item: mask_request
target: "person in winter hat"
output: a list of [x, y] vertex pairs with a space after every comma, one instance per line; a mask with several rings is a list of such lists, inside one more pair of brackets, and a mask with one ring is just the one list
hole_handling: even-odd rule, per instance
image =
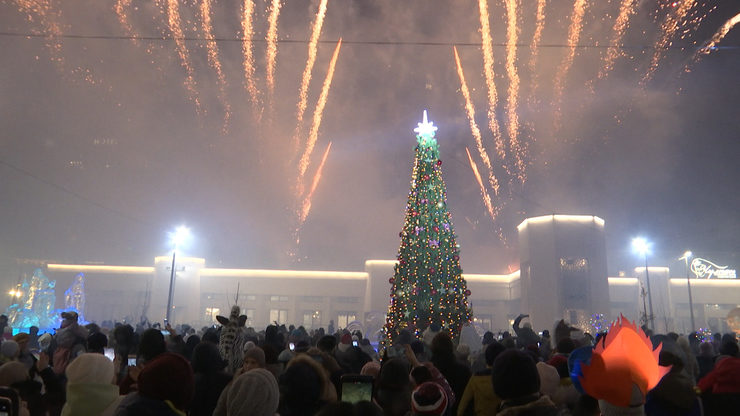
[[266, 359], [264, 351], [259, 347], [255, 346], [244, 352], [243, 364], [242, 371], [244, 372], [259, 368], [266, 368]]
[[431, 382], [425, 382], [416, 387], [411, 396], [412, 413], [416, 416], [437, 416], [445, 414], [447, 407], [447, 396], [442, 388], [437, 383]]
[[535, 363], [530, 354], [516, 349], [508, 349], [497, 356], [492, 368], [492, 380], [494, 391], [502, 400], [498, 415], [509, 416], [529, 414], [544, 415], [557, 415], [558, 409], [549, 397], [540, 395], [540, 383], [539, 374]]
[[256, 368], [239, 375], [223, 392], [220, 397], [216, 408], [212, 415], [216, 416], [273, 416], [278, 409], [280, 394], [278, 385], [272, 373], [263, 368]]
[[194, 380], [193, 371], [188, 361], [179, 354], [166, 352], [155, 356], [141, 371], [137, 379], [138, 391], [128, 395], [123, 399], [116, 412], [116, 416], [161, 415], [185, 415], [194, 396]]
[[232, 376], [225, 370], [227, 363], [222, 358], [217, 345], [209, 342], [202, 342], [194, 348], [191, 361], [194, 373], [194, 384], [195, 382], [194, 399], [191, 407], [190, 416], [210, 416], [213, 412], [223, 391], [232, 380]]
[[62, 410], [61, 416], [113, 415], [122, 398], [119, 394], [118, 387], [113, 384], [115, 374], [113, 362], [103, 355], [95, 353], [84, 353], [67, 366], [65, 373], [67, 377], [66, 396], [66, 402]]
[[17, 360], [20, 352], [20, 348], [18, 343], [13, 340], [5, 340], [0, 345], [0, 365], [8, 362]]

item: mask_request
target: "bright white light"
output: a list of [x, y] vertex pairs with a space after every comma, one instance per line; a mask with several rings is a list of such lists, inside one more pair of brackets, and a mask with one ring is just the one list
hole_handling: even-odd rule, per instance
[[191, 236], [191, 233], [189, 228], [185, 226], [179, 226], [170, 236], [171, 243], [176, 249], [184, 245], [188, 241]]
[[428, 111], [424, 110], [423, 115], [423, 123], [417, 123], [418, 127], [413, 130], [420, 136], [425, 137], [434, 137], [435, 132], [438, 128], [432, 124], [434, 122], [429, 122], [427, 118], [427, 112]]
[[633, 251], [642, 256], [646, 256], [651, 254], [652, 244], [642, 237], [637, 237], [632, 240], [632, 247]]
[[686, 251], [678, 260], [686, 260], [692, 257], [693, 255], [694, 254], [690, 251]]

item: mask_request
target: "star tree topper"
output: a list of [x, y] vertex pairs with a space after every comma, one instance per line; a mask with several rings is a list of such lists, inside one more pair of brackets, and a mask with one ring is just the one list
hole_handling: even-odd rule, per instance
[[421, 123], [417, 123], [418, 127], [414, 129], [418, 136], [421, 141], [426, 141], [430, 139], [434, 138], [437, 127], [433, 125], [433, 122], [429, 122], [427, 116], [427, 112], [425, 109], [423, 112], [423, 120]]

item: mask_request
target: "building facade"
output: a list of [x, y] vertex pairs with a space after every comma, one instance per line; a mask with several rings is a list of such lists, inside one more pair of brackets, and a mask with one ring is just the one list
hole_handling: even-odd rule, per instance
[[[608, 321], [622, 314], [637, 322], [646, 315], [645, 268], [636, 268], [632, 277], [611, 277], [607, 276], [604, 221], [596, 216], [551, 215], [527, 219], [518, 226], [521, 258], [520, 271], [505, 275], [485, 274], [463, 274], [471, 293], [469, 300], [473, 310], [474, 323], [480, 330], [509, 331], [513, 320], [519, 313], [528, 313], [536, 330], [551, 329], [557, 320], [564, 319], [585, 330], [594, 331], [595, 320]], [[248, 326], [263, 327], [272, 322], [300, 325], [310, 328], [327, 327], [332, 320], [337, 329], [360, 324], [368, 334], [376, 333], [382, 327], [389, 302], [389, 289], [395, 260], [366, 260], [363, 271], [312, 271], [209, 268], [204, 258], [178, 257], [175, 266], [174, 293], [170, 315], [173, 322], [201, 326], [215, 324], [214, 315], [226, 315], [236, 301], [248, 317]], [[47, 264], [47, 272], [52, 279], [70, 280], [78, 273], [85, 273], [87, 297], [85, 316], [98, 322], [105, 320], [122, 320], [137, 321], [143, 316], [154, 322], [161, 322], [165, 315], [173, 257], [155, 257], [153, 266], [132, 266]], [[687, 332], [690, 328], [687, 277], [672, 278], [670, 270], [664, 267], [650, 267], [649, 274], [655, 326], [658, 332]], [[728, 311], [740, 305], [740, 279], [703, 279], [693, 278], [690, 282], [693, 293], [693, 307], [697, 326], [723, 332], [728, 330], [726, 319]]]

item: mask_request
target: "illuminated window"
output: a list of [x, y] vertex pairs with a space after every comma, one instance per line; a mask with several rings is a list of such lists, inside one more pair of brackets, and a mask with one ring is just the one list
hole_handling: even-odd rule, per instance
[[254, 325], [255, 311], [255, 309], [246, 309], [242, 312], [247, 316], [247, 320], [245, 324], [246, 327], [250, 327]]
[[561, 258], [560, 263], [561, 271], [566, 272], [584, 272], [588, 270], [588, 260], [584, 258]]
[[207, 322], [216, 322], [216, 316], [220, 314], [220, 308], [211, 307], [207, 307], [206, 309], [205, 307], [204, 320]]
[[270, 297], [270, 301], [273, 302], [286, 302], [288, 301], [288, 297], [287, 296], [283, 296], [273, 295], [271, 296]]
[[317, 310], [310, 310], [308, 311], [304, 311], [302, 317], [303, 315], [303, 321], [302, 323], [305, 328], [309, 329], [314, 328], [318, 328], [321, 324], [321, 312]]
[[356, 317], [356, 313], [354, 312], [339, 312], [337, 322], [338, 328], [345, 328], [352, 322], [357, 320]]
[[269, 315], [269, 323], [285, 324], [287, 323], [287, 319], [288, 311], [283, 309], [271, 309]]
[[483, 330], [490, 331], [491, 329], [492, 324], [492, 320], [490, 315], [482, 315], [474, 317], [473, 321], [474, 325], [475, 325], [483, 329]]
[[246, 300], [249, 301], [255, 301], [256, 299], [256, 295], [246, 295]]

